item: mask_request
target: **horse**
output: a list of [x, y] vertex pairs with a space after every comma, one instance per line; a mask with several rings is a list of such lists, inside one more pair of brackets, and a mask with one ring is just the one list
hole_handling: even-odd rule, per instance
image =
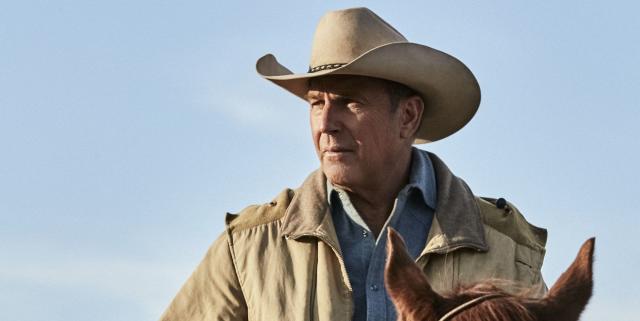
[[500, 289], [495, 281], [487, 281], [467, 286], [462, 286], [451, 292], [442, 295], [435, 292], [431, 287], [423, 272], [410, 256], [400, 235], [389, 227], [387, 238], [387, 260], [385, 268], [385, 285], [398, 314], [397, 321], [573, 321], [577, 321], [591, 297], [593, 289], [593, 273], [592, 273], [595, 238], [591, 238], [584, 242], [571, 266], [563, 273], [543, 298], [537, 299], [528, 297], [524, 294], [516, 295], [508, 293]]

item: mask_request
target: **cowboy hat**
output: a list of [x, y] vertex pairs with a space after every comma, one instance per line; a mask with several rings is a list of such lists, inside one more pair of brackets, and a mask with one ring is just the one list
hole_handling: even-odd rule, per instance
[[322, 17], [316, 29], [312, 47], [310, 66], [308, 72], [295, 74], [279, 63], [271, 53], [258, 59], [256, 66], [257, 72], [264, 78], [282, 87], [297, 96], [304, 99], [308, 89], [310, 78], [331, 75], [358, 75], [390, 80], [407, 86], [419, 93], [425, 102], [421, 125], [416, 135], [416, 143], [432, 142], [446, 137], [461, 129], [474, 115], [480, 103], [480, 91], [478, 83], [471, 71], [461, 62], [448, 54], [426, 46], [410, 42], [393, 27], [367, 8], [354, 8], [329, 12]]

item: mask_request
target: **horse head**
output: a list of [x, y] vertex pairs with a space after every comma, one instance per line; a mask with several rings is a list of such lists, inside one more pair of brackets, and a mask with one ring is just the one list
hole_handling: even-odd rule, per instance
[[591, 297], [593, 285], [592, 272], [595, 238], [591, 238], [584, 243], [573, 263], [560, 277], [544, 297], [540, 299], [529, 298], [525, 295], [517, 296], [502, 291], [492, 282], [484, 282], [461, 288], [451, 293], [440, 295], [433, 290], [422, 271], [409, 255], [403, 240], [396, 231], [389, 227], [387, 238], [387, 260], [385, 270], [385, 285], [390, 296], [396, 307], [399, 321], [464, 321], [468, 320], [483, 321], [576, 321], [579, 317]]

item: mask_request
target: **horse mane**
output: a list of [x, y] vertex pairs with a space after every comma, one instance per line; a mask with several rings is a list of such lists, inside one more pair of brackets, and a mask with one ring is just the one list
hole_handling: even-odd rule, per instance
[[460, 287], [450, 294], [443, 297], [453, 304], [452, 309], [461, 304], [482, 296], [495, 294], [499, 296], [485, 300], [473, 306], [473, 308], [466, 309], [454, 315], [450, 320], [453, 321], [496, 321], [511, 320], [536, 321], [535, 317], [523, 303], [527, 300], [525, 295], [514, 296], [507, 293], [496, 286], [496, 282], [490, 281], [486, 281], [467, 287]]

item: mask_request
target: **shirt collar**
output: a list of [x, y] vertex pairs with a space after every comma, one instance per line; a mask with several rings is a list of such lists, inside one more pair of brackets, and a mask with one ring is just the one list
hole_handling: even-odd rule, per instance
[[421, 193], [425, 202], [431, 209], [435, 210], [437, 206], [437, 192], [436, 181], [432, 162], [427, 152], [416, 148], [412, 146], [412, 161], [408, 187], [409, 186], [418, 189]]

